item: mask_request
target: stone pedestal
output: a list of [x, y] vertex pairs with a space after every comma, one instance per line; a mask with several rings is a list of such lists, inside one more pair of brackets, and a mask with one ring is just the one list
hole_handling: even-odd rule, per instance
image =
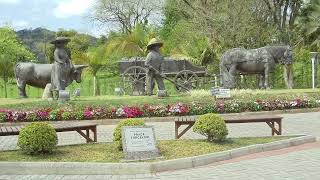
[[65, 90], [59, 90], [59, 96], [58, 100], [63, 101], [69, 101], [70, 99], [70, 92]]
[[116, 95], [119, 96], [125, 95], [124, 94], [124, 90], [121, 88], [115, 88], [115, 90], [114, 90]]
[[75, 89], [74, 94], [75, 97], [80, 97], [81, 92], [80, 88], [76, 88], [78, 89]]
[[53, 95], [51, 89], [51, 83], [48, 83], [45, 88], [43, 93], [42, 98], [43, 100], [52, 99], [53, 97]]

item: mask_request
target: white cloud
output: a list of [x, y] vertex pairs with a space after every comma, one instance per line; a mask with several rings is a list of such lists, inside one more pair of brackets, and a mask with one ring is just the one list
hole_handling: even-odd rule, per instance
[[0, 0], [0, 4], [18, 4], [20, 1], [21, 0]]
[[65, 1], [60, 1], [57, 6], [54, 10], [54, 15], [58, 18], [67, 18], [73, 16], [81, 15], [87, 12], [93, 4], [94, 0], [63, 0]]
[[19, 30], [29, 28], [31, 27], [29, 22], [28, 22], [24, 20], [1, 20], [0, 18], [0, 26], [7, 26], [12, 28], [16, 30]]
[[29, 26], [30, 25], [29, 22], [28, 22], [24, 20], [18, 20], [20, 21], [15, 21], [13, 22], [13, 26], [15, 26], [17, 28], [25, 28]]

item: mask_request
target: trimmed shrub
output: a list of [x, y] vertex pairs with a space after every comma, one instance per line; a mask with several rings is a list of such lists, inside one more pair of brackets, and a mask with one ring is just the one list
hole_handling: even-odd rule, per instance
[[43, 122], [33, 122], [21, 130], [19, 136], [18, 141], [18, 145], [21, 149], [21, 150], [27, 154], [41, 154], [50, 153], [54, 150], [56, 145], [57, 145], [58, 140], [57, 138], [57, 134], [55, 130], [50, 124]]
[[122, 127], [127, 126], [144, 126], [145, 124], [144, 120], [140, 119], [127, 119], [120, 121], [114, 131], [113, 136], [113, 141], [117, 143], [118, 145], [118, 147], [121, 151], [122, 149]]
[[5, 122], [6, 120], [6, 113], [4, 113], [0, 112], [0, 122]]
[[201, 115], [196, 121], [194, 126], [193, 129], [194, 132], [198, 133], [207, 137], [208, 141], [212, 142], [215, 141], [219, 141], [217, 142], [223, 141], [225, 140], [227, 135], [228, 135], [228, 131], [226, 125], [224, 121], [220, 116], [216, 114], [211, 113], [209, 114]]

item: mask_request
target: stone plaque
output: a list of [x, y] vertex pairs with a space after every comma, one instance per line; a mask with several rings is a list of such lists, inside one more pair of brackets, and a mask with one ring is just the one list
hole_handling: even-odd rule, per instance
[[126, 160], [140, 160], [153, 159], [159, 157], [159, 151], [156, 145], [156, 143], [154, 129], [152, 126], [127, 126], [122, 128], [122, 142]]
[[167, 97], [168, 95], [166, 90], [158, 90], [158, 94], [157, 92], [158, 96], [159, 97]]

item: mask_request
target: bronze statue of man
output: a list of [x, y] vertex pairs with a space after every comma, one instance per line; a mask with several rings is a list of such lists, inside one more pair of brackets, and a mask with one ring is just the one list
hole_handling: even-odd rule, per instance
[[65, 47], [66, 45], [70, 40], [69, 38], [63, 37], [58, 37], [53, 41], [50, 43], [55, 45], [54, 58], [54, 63], [52, 68], [51, 77], [51, 82], [52, 90], [54, 91], [65, 90], [66, 87], [68, 82], [68, 77], [73, 70], [74, 68], [73, 64], [71, 63], [70, 56]]
[[147, 74], [147, 93], [148, 95], [152, 95], [154, 86], [154, 80], [156, 80], [158, 86], [158, 90], [165, 90], [165, 86], [163, 80], [165, 76], [163, 73], [163, 68], [164, 57], [160, 54], [160, 49], [163, 45], [163, 43], [158, 40], [159, 39], [154, 38], [152, 39], [151, 39], [147, 46], [147, 49], [149, 52], [146, 58], [145, 65], [146, 68], [148, 69]]

